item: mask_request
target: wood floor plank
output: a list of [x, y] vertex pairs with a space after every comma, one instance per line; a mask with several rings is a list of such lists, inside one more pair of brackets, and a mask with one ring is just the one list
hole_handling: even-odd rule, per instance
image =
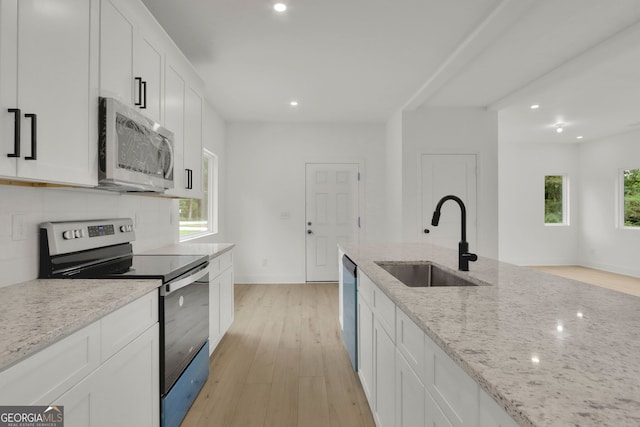
[[212, 355], [210, 376], [183, 422], [182, 427], [219, 426], [267, 426], [272, 427], [357, 426], [374, 427], [375, 425], [358, 378], [352, 369], [343, 345], [338, 320], [338, 288], [336, 284], [235, 285], [235, 321]]
[[313, 427], [327, 427], [331, 425], [330, 420], [325, 381], [323, 377], [300, 377], [299, 390], [298, 426]]
[[531, 268], [597, 286], [636, 296], [640, 296], [640, 278], [579, 266], [531, 266]]
[[262, 427], [264, 423], [267, 406], [269, 400], [270, 384], [245, 384], [239, 399], [231, 426], [234, 427]]

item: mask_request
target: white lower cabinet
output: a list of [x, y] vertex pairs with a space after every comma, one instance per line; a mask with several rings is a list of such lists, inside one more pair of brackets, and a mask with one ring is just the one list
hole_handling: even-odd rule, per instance
[[394, 426], [399, 427], [514, 427], [518, 425], [496, 402], [403, 312], [361, 271], [359, 271], [358, 290], [358, 334], [359, 376], [378, 427]]
[[94, 427], [120, 425], [151, 426], [159, 426], [159, 347], [158, 333], [159, 327], [157, 323], [108, 360], [95, 371], [51, 403], [64, 406], [65, 426], [74, 427], [90, 426]]
[[395, 418], [395, 427], [425, 427], [425, 410], [424, 406], [425, 390], [423, 383], [411, 367], [399, 350], [396, 350], [396, 357], [395, 382], [395, 407], [396, 411]]
[[224, 335], [230, 327], [234, 318], [234, 287], [233, 264], [233, 255], [232, 251], [228, 251], [210, 260], [209, 285], [209, 326], [210, 330], [209, 337], [209, 354], [211, 355]]
[[375, 415], [378, 427], [393, 427], [395, 422], [395, 397], [396, 393], [395, 386], [395, 355], [396, 351], [395, 344], [386, 332], [374, 314], [374, 339], [375, 391], [376, 411]]
[[358, 374], [366, 396], [372, 411], [375, 412], [375, 401], [373, 393], [373, 366], [374, 361], [373, 342], [373, 312], [367, 303], [358, 294]]
[[[4, 405], [53, 405], [64, 406], [65, 427], [94, 427], [120, 425], [130, 425], [155, 427], [159, 426], [159, 348], [158, 291], [155, 290], [25, 359], [0, 373], [0, 402]], [[120, 334], [109, 333], [119, 327]]]

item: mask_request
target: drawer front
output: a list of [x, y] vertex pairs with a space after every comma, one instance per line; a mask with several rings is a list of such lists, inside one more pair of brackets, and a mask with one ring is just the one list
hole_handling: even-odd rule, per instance
[[425, 368], [425, 333], [401, 310], [396, 308], [396, 344], [398, 349], [405, 358], [410, 366], [418, 376], [420, 380], [424, 383], [426, 379]]
[[374, 286], [374, 290], [373, 295], [374, 299], [373, 306], [374, 315], [394, 343], [396, 342], [396, 328], [395, 324], [396, 316], [396, 306], [380, 289]]
[[101, 361], [105, 361], [136, 338], [154, 324], [158, 322], [158, 291], [154, 290], [146, 295], [128, 304], [103, 318], [102, 321], [102, 340]]
[[476, 426], [477, 422], [478, 400], [479, 385], [467, 374], [447, 355], [429, 338], [425, 336], [426, 389], [437, 403], [454, 427], [465, 427]]
[[373, 291], [375, 286], [371, 280], [358, 268], [358, 276], [357, 280], [358, 292], [363, 301], [373, 309]]
[[0, 373], [0, 401], [4, 405], [48, 405], [54, 399], [61, 395], [99, 366], [100, 362], [100, 323], [96, 322], [38, 352], [16, 365]]

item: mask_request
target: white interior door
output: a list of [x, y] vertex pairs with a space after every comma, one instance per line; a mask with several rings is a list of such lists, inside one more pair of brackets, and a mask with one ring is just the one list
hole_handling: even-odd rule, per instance
[[306, 280], [310, 282], [319, 281], [338, 281], [338, 243], [358, 242], [359, 220], [358, 185], [359, 164], [306, 164]]
[[477, 249], [476, 198], [476, 154], [422, 154], [421, 159], [422, 234], [424, 242], [435, 244], [446, 247], [457, 249], [461, 238], [461, 214], [459, 206], [453, 201], [447, 201], [442, 207], [439, 225], [435, 228], [431, 224], [432, 216], [438, 201], [446, 195], [454, 195], [460, 198], [465, 204], [467, 220], [467, 238], [471, 253]]

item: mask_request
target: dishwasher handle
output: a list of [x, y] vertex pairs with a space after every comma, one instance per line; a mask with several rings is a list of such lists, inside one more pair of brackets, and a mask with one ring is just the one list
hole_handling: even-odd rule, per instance
[[351, 273], [353, 277], [357, 277], [357, 266], [347, 255], [343, 255], [342, 261], [344, 269], [350, 272]]

